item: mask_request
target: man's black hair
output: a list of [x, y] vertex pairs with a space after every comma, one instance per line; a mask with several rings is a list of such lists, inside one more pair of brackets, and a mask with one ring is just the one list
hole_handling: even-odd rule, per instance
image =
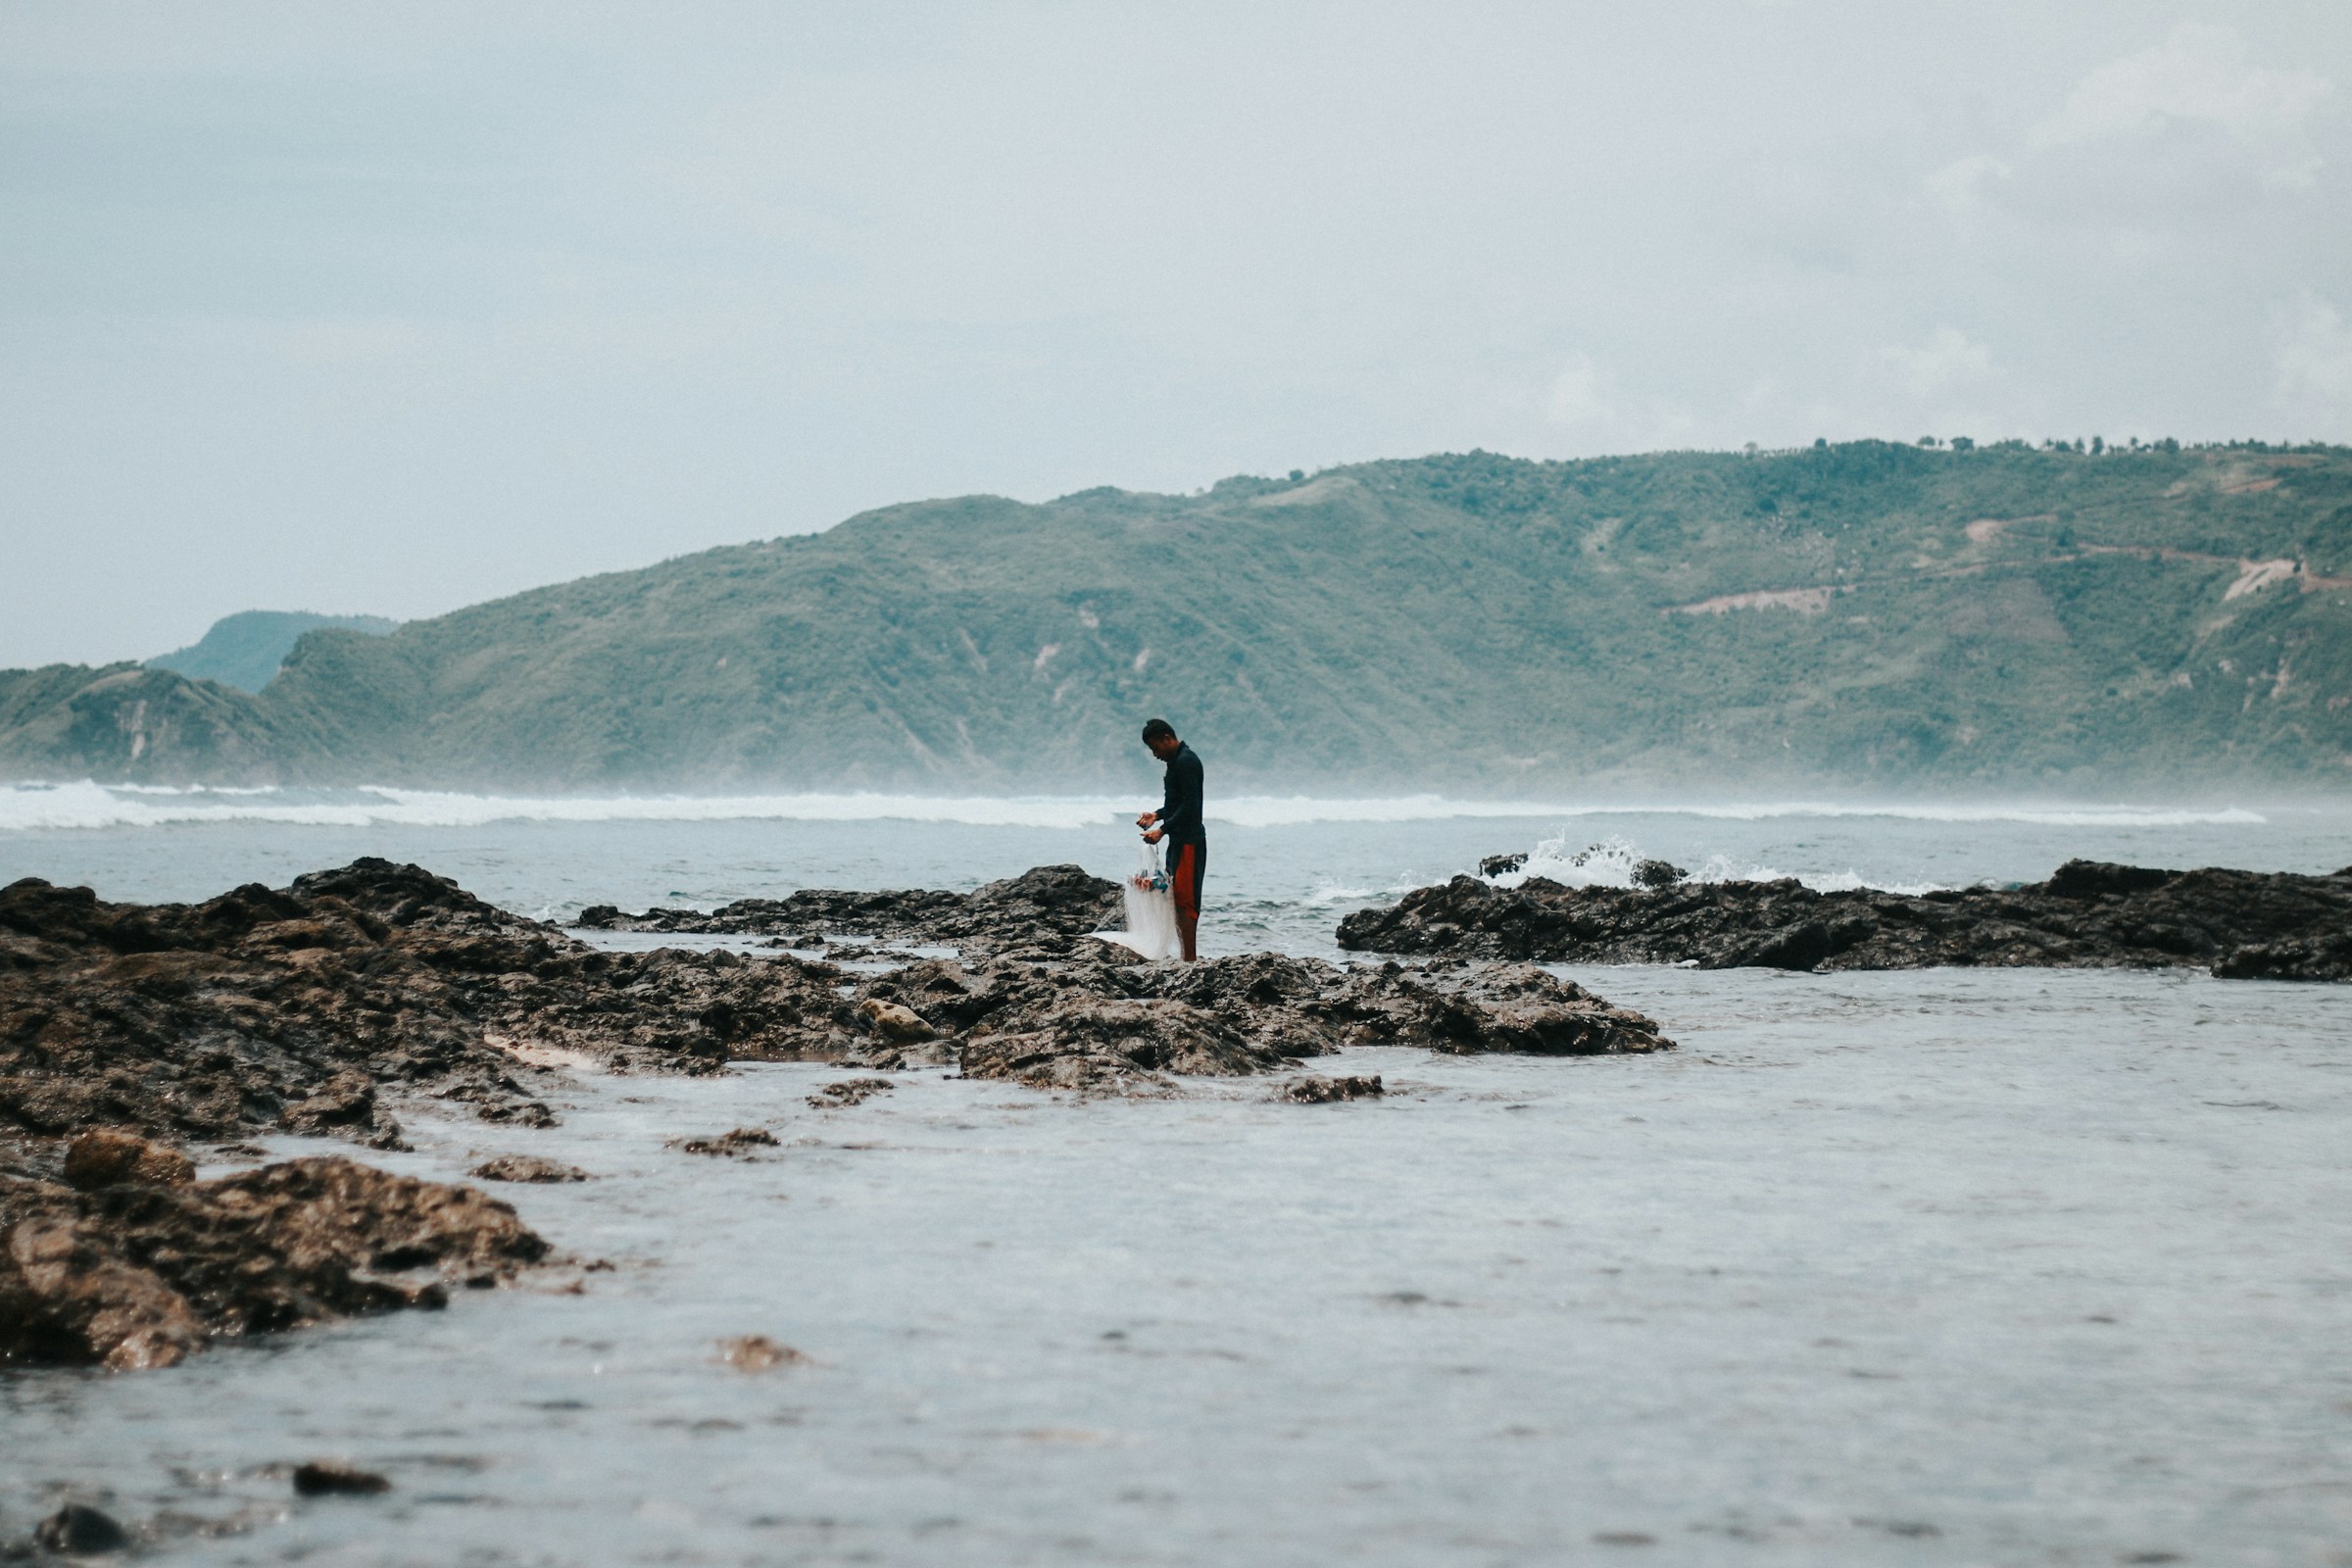
[[1148, 720], [1142, 731], [1142, 738], [1147, 744], [1162, 739], [1175, 738], [1176, 732], [1164, 718], [1154, 717]]

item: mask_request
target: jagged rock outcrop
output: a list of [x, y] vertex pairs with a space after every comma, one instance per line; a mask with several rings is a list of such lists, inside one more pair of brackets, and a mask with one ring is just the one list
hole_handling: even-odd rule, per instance
[[1187, 965], [1142, 963], [1120, 948], [1086, 940], [1112, 886], [1069, 867], [1045, 867], [967, 896], [914, 892], [857, 896], [927, 941], [960, 936], [969, 956], [872, 973], [779, 954], [603, 952], [552, 928], [500, 911], [421, 868], [367, 859], [273, 890], [251, 885], [198, 905], [130, 906], [29, 879], [0, 890], [0, 1128], [48, 1139], [109, 1126], [173, 1141], [288, 1129], [390, 1146], [399, 1139], [391, 1102], [422, 1093], [470, 1104], [484, 1117], [536, 1125], [553, 1117], [522, 1081], [536, 1068], [565, 1065], [708, 1072], [731, 1060], [815, 1060], [885, 1069], [960, 1063], [968, 1074], [1078, 1087], [1268, 1071], [1355, 1043], [1563, 1054], [1656, 1050], [1656, 1026], [1533, 968], [1450, 964], [1350, 968], [1262, 953]]
[[[453, 1099], [490, 1119], [542, 1124], [553, 1117], [518, 1077], [565, 1065], [711, 1073], [731, 1060], [814, 1060], [884, 1069], [959, 1063], [966, 1076], [1102, 1093], [1173, 1094], [1178, 1077], [1262, 1075], [1352, 1045], [1575, 1055], [1665, 1049], [1654, 1024], [1530, 965], [1438, 962], [1351, 967], [1265, 954], [1158, 965], [1082, 935], [1102, 921], [1105, 884], [1068, 867], [1048, 867], [972, 894], [858, 895], [924, 940], [960, 937], [969, 956], [856, 971], [784, 954], [611, 953], [493, 907], [421, 868], [365, 859], [273, 890], [254, 884], [194, 905], [123, 906], [30, 879], [0, 889], [0, 1358], [165, 1365], [210, 1339], [441, 1300], [446, 1277], [487, 1284], [548, 1252], [508, 1207], [475, 1190], [395, 1177], [338, 1158], [302, 1159], [202, 1184], [176, 1143], [286, 1130], [387, 1146], [399, 1141], [392, 1108], [406, 1096]], [[484, 1180], [574, 1180], [583, 1173], [525, 1154], [478, 1166]], [[684, 1151], [747, 1157], [777, 1143], [763, 1128], [683, 1142]], [[831, 1086], [822, 1102], [848, 1106], [890, 1086], [858, 1078]]]
[[1394, 906], [1351, 913], [1340, 925], [1339, 944], [1355, 951], [1599, 963], [1693, 963], [1704, 968], [1878, 969], [1935, 966], [2200, 966], [2222, 976], [2352, 980], [2352, 867], [2327, 876], [2208, 869], [2181, 871], [2072, 860], [2045, 882], [2017, 888], [1953, 890], [1911, 896], [1877, 891], [1818, 892], [1793, 881], [1685, 883], [1660, 889], [1572, 888], [1538, 877], [1508, 890], [1471, 876], [1413, 892]]
[[582, 928], [666, 933], [756, 935], [792, 939], [792, 945], [817, 946], [827, 934], [847, 934], [889, 941], [998, 951], [1058, 947], [1069, 939], [1116, 925], [1123, 916], [1120, 887], [1070, 863], [1039, 867], [981, 887], [968, 895], [937, 890], [801, 890], [781, 900], [747, 899], [708, 911], [657, 907], [629, 915], [609, 905], [584, 908], [577, 923]]
[[363, 1313], [445, 1304], [448, 1282], [487, 1287], [547, 1256], [550, 1248], [507, 1206], [474, 1189], [396, 1176], [333, 1156], [272, 1164], [217, 1181], [192, 1185], [117, 1181], [88, 1190], [0, 1174], [0, 1362], [95, 1364], [122, 1370], [170, 1365], [214, 1339], [301, 1326]]
[[417, 1092], [469, 1103], [486, 1119], [544, 1125], [553, 1115], [523, 1081], [529, 1065], [592, 1058], [612, 1065], [710, 1071], [733, 1055], [850, 1054], [877, 1028], [836, 990], [847, 976], [826, 963], [749, 960], [727, 953], [609, 954], [492, 906], [421, 868], [368, 858], [274, 890], [252, 884], [197, 905], [122, 906], [30, 878], [0, 889], [0, 1131], [53, 1138], [98, 1126], [122, 1126], [168, 1139], [233, 1139], [261, 1129], [326, 1134], [386, 1148], [400, 1140], [385, 1095]]
[[1670, 1047], [1653, 1022], [1533, 966], [1461, 963], [1348, 967], [1269, 953], [1230, 956], [1190, 964], [1147, 964], [1108, 948], [1049, 961], [1015, 955], [967, 963], [936, 959], [864, 980], [860, 991], [901, 1003], [956, 1042], [966, 1076], [1009, 1078], [1043, 1088], [1169, 1092], [1174, 1076], [1235, 1076], [1283, 1071], [1304, 1059], [1355, 1046], [1398, 1046], [1455, 1054], [1509, 1053], [1568, 1055], [1643, 1053]]

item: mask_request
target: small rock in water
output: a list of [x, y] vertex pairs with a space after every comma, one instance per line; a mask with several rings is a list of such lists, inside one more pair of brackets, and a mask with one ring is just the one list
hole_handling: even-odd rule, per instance
[[858, 1008], [870, 1022], [876, 1034], [896, 1044], [932, 1039], [937, 1031], [914, 1010], [903, 1004], [868, 997]]
[[1385, 1096], [1385, 1089], [1380, 1075], [1328, 1077], [1309, 1074], [1288, 1081], [1277, 1092], [1275, 1098], [1282, 1101], [1302, 1103], [1325, 1103]]
[[68, 1147], [63, 1170], [69, 1185], [86, 1192], [127, 1183], [157, 1186], [180, 1186], [194, 1181], [195, 1165], [182, 1153], [122, 1130], [100, 1128], [79, 1135]]
[[763, 1128], [738, 1128], [716, 1137], [684, 1140], [675, 1146], [685, 1152], [729, 1157], [747, 1157], [752, 1150], [761, 1147], [777, 1147], [777, 1139]]
[[807, 1102], [812, 1107], [821, 1109], [836, 1108], [858, 1104], [871, 1096], [892, 1091], [896, 1086], [888, 1079], [868, 1077], [846, 1080], [823, 1086], [816, 1095], [808, 1097]]
[[468, 1174], [480, 1179], [523, 1183], [557, 1183], [585, 1181], [591, 1179], [588, 1173], [576, 1167], [529, 1154], [508, 1154], [495, 1157], [472, 1168]]
[[738, 1370], [748, 1372], [765, 1372], [780, 1366], [808, 1364], [811, 1359], [801, 1351], [760, 1335], [748, 1335], [720, 1342], [720, 1360]]
[[309, 1496], [331, 1495], [371, 1495], [389, 1492], [392, 1484], [383, 1476], [332, 1461], [310, 1461], [297, 1467], [292, 1474], [293, 1488], [298, 1494]]
[[1682, 868], [1662, 859], [1651, 858], [1639, 861], [1633, 873], [1633, 880], [1637, 886], [1646, 889], [1655, 890], [1676, 886], [1688, 879], [1688, 872]]
[[1479, 875], [1489, 877], [1516, 872], [1523, 868], [1529, 858], [1528, 854], [1523, 852], [1483, 858], [1479, 863]]
[[81, 1504], [68, 1504], [41, 1522], [34, 1533], [35, 1544], [50, 1551], [73, 1555], [92, 1555], [122, 1551], [131, 1545], [130, 1536], [120, 1523], [99, 1509]]

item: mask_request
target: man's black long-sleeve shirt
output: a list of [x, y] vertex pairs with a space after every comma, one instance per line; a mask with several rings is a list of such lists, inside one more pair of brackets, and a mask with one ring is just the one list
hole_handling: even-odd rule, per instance
[[1176, 754], [1165, 763], [1165, 789], [1157, 822], [1166, 843], [1205, 844], [1203, 817], [1203, 765], [1189, 746], [1180, 744]]

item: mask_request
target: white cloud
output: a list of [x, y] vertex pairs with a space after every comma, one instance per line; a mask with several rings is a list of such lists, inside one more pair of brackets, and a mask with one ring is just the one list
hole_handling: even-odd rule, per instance
[[1967, 220], [1978, 215], [1985, 204], [1984, 188], [1989, 180], [2010, 178], [2014, 172], [2013, 165], [1991, 155], [1973, 155], [1953, 162], [1929, 176], [1926, 182], [1930, 192], [1954, 219]]
[[2096, 68], [2077, 87], [2058, 113], [2035, 127], [2028, 139], [2035, 149], [2162, 129], [2169, 121], [2187, 121], [2212, 124], [2245, 141], [2268, 142], [2291, 136], [2333, 88], [2328, 77], [2311, 71], [2264, 69], [2248, 63], [2244, 41], [2231, 27], [2183, 22], [2163, 43]]
[[1899, 368], [1909, 388], [1915, 396], [1927, 397], [1955, 383], [1981, 377], [1990, 370], [1991, 359], [1989, 347], [1974, 341], [1958, 328], [1943, 326], [1932, 333], [1917, 347], [1893, 346], [1885, 350], [1886, 358]]
[[1611, 376], [1589, 357], [1581, 354], [1573, 358], [1554, 379], [1545, 398], [1545, 412], [1552, 421], [1564, 426], [1608, 419], [1615, 415]]
[[2280, 403], [2297, 414], [2327, 421], [2328, 428], [2305, 433], [2343, 440], [2352, 421], [2352, 328], [2329, 302], [2316, 295], [2304, 295], [2288, 315], [2274, 361], [2278, 374], [2277, 393]]

